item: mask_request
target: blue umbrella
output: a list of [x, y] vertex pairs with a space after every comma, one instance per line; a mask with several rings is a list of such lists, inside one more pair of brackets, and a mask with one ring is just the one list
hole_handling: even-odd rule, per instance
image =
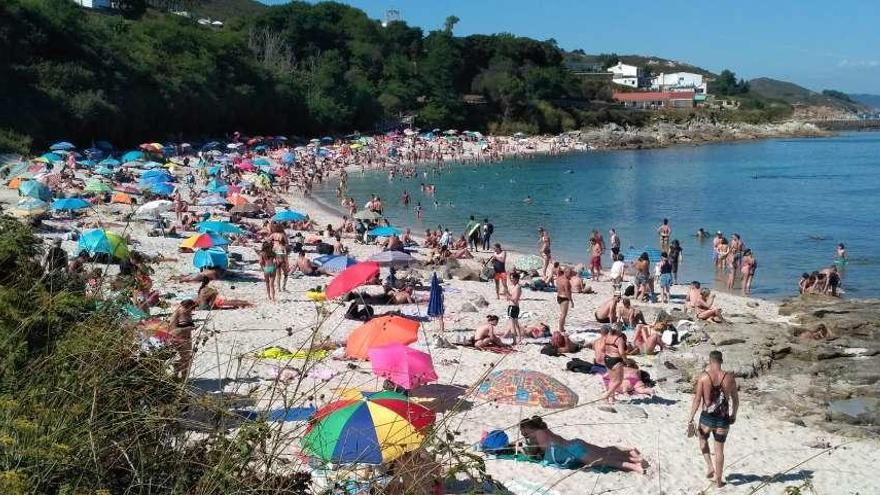
[[257, 166], [271, 166], [271, 162], [267, 159], [261, 157], [261, 158], [254, 159], [252, 163]]
[[99, 166], [94, 169], [95, 173], [100, 175], [107, 176], [113, 175], [114, 171], [109, 168], [105, 166]]
[[443, 290], [440, 285], [436, 272], [434, 272], [432, 276], [430, 288], [427, 312], [428, 316], [435, 317], [442, 317], [445, 311]]
[[207, 185], [207, 190], [212, 193], [224, 193], [228, 192], [228, 186], [219, 180], [215, 178], [210, 181]]
[[51, 208], [55, 210], [76, 210], [88, 208], [92, 205], [87, 201], [77, 197], [71, 198], [63, 198], [55, 200], [51, 205]]
[[193, 264], [196, 268], [201, 269], [206, 267], [227, 268], [229, 263], [227, 254], [223, 249], [217, 248], [211, 248], [209, 249], [200, 249], [196, 251], [193, 260]]
[[298, 212], [290, 210], [283, 210], [276, 213], [272, 218], [273, 221], [280, 222], [289, 222], [300, 221], [304, 220], [308, 218], [305, 214]]
[[281, 157], [282, 162], [286, 164], [290, 164], [294, 163], [295, 159], [295, 157], [293, 153], [289, 152], [285, 152]]
[[96, 163], [94, 160], [90, 159], [85, 159], [87, 160], [80, 160], [76, 162], [78, 165], [89, 168], [95, 167]]
[[61, 141], [51, 145], [49, 149], [53, 151], [69, 151], [77, 148], [71, 142]]
[[324, 255], [314, 259], [314, 262], [320, 266], [323, 271], [332, 273], [336, 273], [340, 272], [346, 268], [357, 263], [356, 259], [343, 255]]
[[52, 196], [51, 190], [43, 184], [35, 180], [28, 180], [21, 183], [18, 190], [20, 195], [23, 196], [30, 197], [46, 201], [50, 200]]
[[239, 234], [244, 233], [242, 229], [236, 225], [225, 221], [205, 221], [198, 224], [198, 232], [214, 232], [220, 234]]
[[650, 262], [655, 263], [660, 261], [661, 257], [661, 252], [658, 248], [645, 247], [644, 249], [640, 250], [631, 247], [624, 255], [624, 261], [629, 262], [633, 262], [637, 260], [643, 253], [647, 253]]
[[197, 203], [197, 205], [202, 206], [215, 206], [224, 205], [228, 202], [223, 196], [217, 195], [212, 195], [201, 199]]
[[111, 157], [110, 157], [100, 161], [99, 164], [108, 167], [115, 167], [121, 165], [121, 162]]
[[121, 158], [121, 162], [128, 162], [140, 160], [144, 159], [146, 155], [142, 151], [132, 150], [134, 151], [129, 151], [123, 154]]
[[172, 196], [174, 189], [174, 185], [166, 182], [162, 182], [156, 183], [151, 182], [143, 186], [143, 188], [157, 195], [164, 196]]
[[173, 180], [173, 176], [165, 170], [157, 169], [145, 171], [141, 176], [141, 180], [152, 179], [157, 179], [155, 178], [163, 179], [158, 182], [169, 182]]
[[207, 169], [208, 174], [213, 176], [218, 174], [220, 171], [220, 166], [212, 166]]
[[389, 237], [393, 235], [400, 235], [402, 231], [393, 227], [383, 226], [381, 227], [377, 227], [369, 231], [368, 230], [368, 234], [373, 236], [380, 237]]

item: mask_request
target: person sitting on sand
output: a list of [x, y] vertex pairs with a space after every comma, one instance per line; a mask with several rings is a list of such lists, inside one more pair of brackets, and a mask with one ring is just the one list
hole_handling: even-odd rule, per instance
[[721, 314], [722, 313], [721, 309], [713, 306], [715, 297], [708, 288], [703, 288], [700, 292], [700, 297], [695, 303], [696, 314], [697, 318], [704, 320], [710, 320], [716, 323], [722, 323], [723, 321]]
[[635, 361], [628, 358], [623, 362], [623, 380], [620, 391], [631, 395], [635, 394], [653, 396], [655, 391], [643, 382], [640, 369]]
[[520, 421], [520, 431], [524, 441], [523, 447], [526, 455], [566, 469], [579, 469], [585, 467], [607, 467], [631, 472], [644, 473], [643, 460], [641, 455], [637, 449], [627, 449], [616, 447], [601, 447], [590, 444], [581, 439], [566, 439], [551, 431], [544, 420], [537, 416]]
[[576, 353], [583, 349], [583, 345], [572, 341], [567, 335], [559, 332], [553, 332], [549, 344], [551, 346], [555, 349], [558, 354]]
[[192, 360], [192, 332], [194, 328], [193, 315], [193, 311], [196, 307], [196, 302], [190, 299], [184, 299], [174, 311], [171, 316], [168, 325], [168, 332], [171, 337], [168, 342], [177, 352], [179, 356], [178, 361], [174, 364], [175, 374], [179, 377], [185, 379], [189, 372]]
[[610, 325], [602, 325], [599, 330], [599, 336], [591, 342], [587, 343], [584, 347], [593, 350], [594, 354], [594, 362], [601, 366], [604, 365], [604, 360], [605, 356], [604, 351], [604, 346], [605, 338], [608, 334], [610, 330]]
[[617, 306], [617, 316], [616, 321], [622, 322], [627, 328], [634, 328], [638, 325], [647, 323], [642, 312], [642, 311], [632, 305], [629, 298], [622, 298]]
[[171, 280], [175, 280], [181, 282], [201, 282], [204, 280], [220, 280], [225, 270], [218, 267], [203, 267], [199, 273], [191, 275], [182, 275], [169, 277]]
[[318, 268], [313, 262], [306, 257], [306, 253], [304, 251], [299, 253], [297, 258], [296, 265], [296, 269], [304, 275], [309, 276], [315, 276], [319, 275]]
[[594, 316], [597, 322], [602, 323], [613, 323], [617, 321], [618, 313], [617, 307], [621, 302], [621, 293], [616, 290], [613, 294], [611, 299], [601, 304], [594, 312]]
[[200, 310], [213, 310], [234, 309], [251, 307], [252, 303], [248, 301], [237, 299], [229, 299], [221, 298], [218, 291], [214, 288], [209, 286], [210, 280], [204, 280], [201, 285], [198, 291], [196, 301], [197, 305]]
[[477, 328], [474, 337], [474, 346], [478, 348], [482, 348], [503, 346], [504, 344], [501, 339], [497, 334], [496, 329], [499, 319], [497, 315], [487, 315], [487, 323]]
[[661, 350], [667, 348], [662, 339], [662, 333], [666, 326], [666, 322], [658, 322], [652, 325], [642, 324], [637, 325], [632, 345], [628, 350], [628, 354], [636, 354], [655, 355], [658, 346]]
[[696, 281], [692, 281], [691, 286], [688, 290], [686, 297], [685, 304], [685, 309], [686, 313], [689, 309], [696, 309], [697, 302], [701, 299], [701, 286], [700, 282]]

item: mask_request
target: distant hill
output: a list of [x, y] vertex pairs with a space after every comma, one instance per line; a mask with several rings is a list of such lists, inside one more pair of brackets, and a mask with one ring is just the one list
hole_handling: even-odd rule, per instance
[[190, 12], [194, 18], [209, 18], [213, 20], [227, 21], [238, 18], [256, 15], [266, 11], [269, 7], [254, 0], [199, 0], [194, 2]]
[[844, 94], [840, 97], [816, 92], [790, 82], [776, 80], [771, 78], [757, 78], [749, 81], [750, 93], [767, 99], [783, 101], [789, 104], [812, 106], [824, 106], [851, 112], [855, 112], [864, 110], [863, 104], [849, 100]]
[[866, 94], [849, 94], [848, 96], [852, 99], [868, 107], [872, 108], [876, 110], [880, 110], [880, 95]]

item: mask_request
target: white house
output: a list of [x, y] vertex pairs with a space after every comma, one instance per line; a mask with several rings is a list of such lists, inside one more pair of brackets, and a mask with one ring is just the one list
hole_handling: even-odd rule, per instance
[[100, 9], [111, 9], [111, 0], [72, 0], [81, 7], [87, 8]]
[[673, 73], [662, 73], [652, 79], [651, 84], [652, 89], [660, 91], [693, 91], [697, 94], [705, 95], [707, 92], [707, 84], [702, 75], [700, 74], [684, 72], [677, 72]]
[[618, 62], [617, 64], [608, 68], [607, 71], [612, 73], [612, 82], [630, 87], [637, 88], [642, 86], [643, 72], [639, 67]]

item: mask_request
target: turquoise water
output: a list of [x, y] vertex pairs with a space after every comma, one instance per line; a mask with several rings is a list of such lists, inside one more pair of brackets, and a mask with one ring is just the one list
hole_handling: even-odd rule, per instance
[[[616, 227], [624, 247], [658, 246], [656, 230], [664, 216], [670, 219], [674, 239], [679, 239], [685, 252], [679, 278], [713, 284], [714, 272], [711, 260], [711, 239], [699, 243], [693, 234], [701, 227], [710, 232], [739, 233], [756, 255], [759, 264], [752, 292], [757, 296], [775, 298], [796, 293], [799, 274], [828, 266], [834, 258], [836, 243], [845, 242], [850, 258], [843, 280], [848, 295], [862, 297], [880, 295], [880, 257], [877, 215], [880, 210], [880, 133], [855, 133], [820, 139], [786, 139], [653, 150], [591, 152], [555, 157], [537, 157], [482, 166], [458, 165], [439, 171], [427, 169], [428, 177], [389, 180], [387, 173], [351, 174], [348, 188], [360, 205], [373, 193], [382, 196], [387, 215], [394, 224], [410, 226], [422, 233], [426, 227], [449, 226], [453, 232], [461, 232], [469, 216], [488, 217], [496, 227], [495, 240], [528, 253], [536, 251], [538, 226], [544, 226], [552, 235], [554, 255], [566, 261], [586, 263], [585, 242], [592, 228], [598, 228], [608, 241], [608, 228]], [[336, 205], [334, 185], [329, 183], [316, 192], [326, 203]], [[434, 198], [419, 192], [419, 182], [435, 183], [438, 189]], [[418, 221], [411, 206], [421, 200], [425, 212], [423, 221]], [[400, 198], [404, 190], [410, 191], [414, 203], [404, 210]], [[530, 194], [535, 202], [528, 206], [522, 201]], [[607, 268], [610, 264], [606, 256], [602, 264]]]

